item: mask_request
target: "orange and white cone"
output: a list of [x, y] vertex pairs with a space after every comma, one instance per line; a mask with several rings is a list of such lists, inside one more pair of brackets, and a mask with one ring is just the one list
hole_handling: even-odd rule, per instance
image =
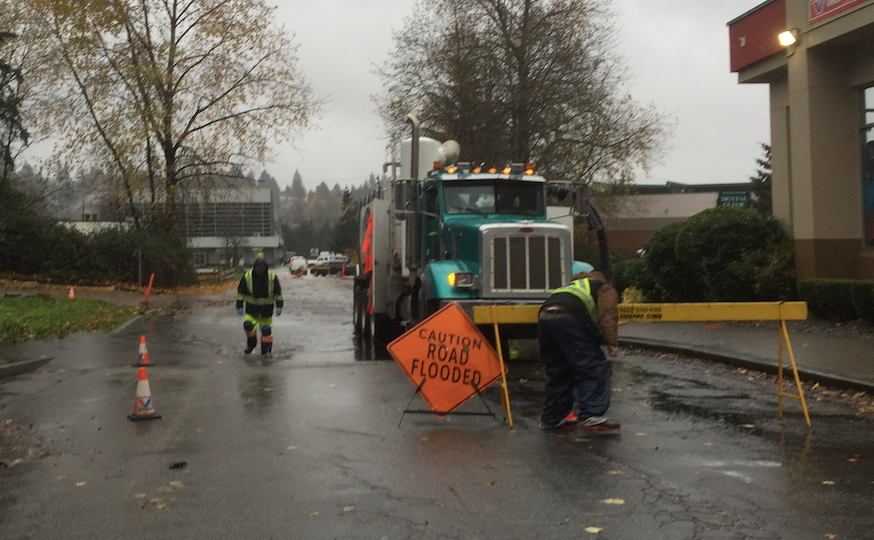
[[75, 298], [74, 289], [73, 287], [70, 287], [69, 291], [68, 296], [69, 299], [73, 299]]
[[162, 417], [156, 411], [152, 402], [149, 384], [147, 376], [146, 368], [140, 366], [139, 370], [136, 391], [134, 412], [127, 417], [133, 421], [157, 419]]
[[146, 345], [146, 341], [145, 336], [141, 336], [138, 353], [138, 357], [137, 362], [135, 365], [137, 367], [149, 367], [154, 364], [150, 364], [149, 358], [149, 354]]

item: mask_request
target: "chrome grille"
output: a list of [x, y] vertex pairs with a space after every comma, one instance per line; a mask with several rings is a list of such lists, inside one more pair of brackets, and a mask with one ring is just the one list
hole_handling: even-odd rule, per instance
[[492, 270], [489, 290], [494, 293], [550, 292], [564, 284], [563, 270], [566, 247], [561, 236], [557, 234], [498, 234], [491, 236], [488, 246], [489, 266]]

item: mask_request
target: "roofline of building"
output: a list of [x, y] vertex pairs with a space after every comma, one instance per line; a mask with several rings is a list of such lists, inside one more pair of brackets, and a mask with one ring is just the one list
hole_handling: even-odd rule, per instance
[[725, 25], [730, 26], [768, 5], [776, 1], [777, 0], [767, 0], [760, 4], [749, 10], [743, 14], [733, 19]]

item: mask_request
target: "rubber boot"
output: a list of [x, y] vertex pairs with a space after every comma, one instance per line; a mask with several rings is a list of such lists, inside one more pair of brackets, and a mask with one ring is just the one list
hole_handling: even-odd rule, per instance
[[271, 353], [272, 351], [272, 343], [266, 343], [262, 342], [261, 345], [261, 355], [263, 356]]
[[257, 338], [256, 336], [252, 336], [247, 338], [247, 346], [245, 350], [244, 351], [245, 354], [250, 354], [255, 348], [257, 344]]

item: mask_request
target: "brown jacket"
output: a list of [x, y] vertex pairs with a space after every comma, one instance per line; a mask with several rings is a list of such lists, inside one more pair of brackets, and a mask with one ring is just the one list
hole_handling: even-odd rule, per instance
[[[590, 273], [581, 272], [572, 277], [572, 281], [589, 278], [591, 282], [593, 295], [597, 305], [598, 330], [603, 344], [609, 346], [618, 346], [618, 306], [619, 299], [617, 291], [601, 272], [594, 271]], [[579, 313], [580, 317], [585, 317], [584, 322], [590, 319], [584, 309], [580, 300], [569, 293], [561, 293], [550, 297], [542, 306], [557, 305], [562, 305]], [[592, 324], [587, 322], [587, 326]]]

